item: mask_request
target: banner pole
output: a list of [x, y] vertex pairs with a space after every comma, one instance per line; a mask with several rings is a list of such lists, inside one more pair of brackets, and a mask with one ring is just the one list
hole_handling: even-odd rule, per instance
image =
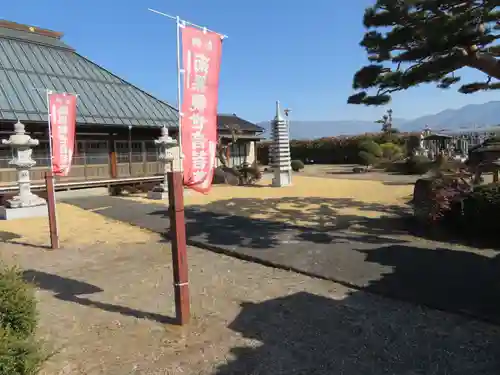
[[190, 317], [189, 277], [186, 234], [185, 214], [184, 210], [183, 191], [183, 179], [182, 172], [178, 171], [169, 171], [167, 175], [169, 202], [170, 235], [173, 269], [174, 292], [176, 324], [183, 326], [189, 323]]
[[181, 88], [183, 83], [182, 79], [184, 71], [181, 66], [181, 26], [187, 24], [200, 29], [218, 34], [223, 40], [229, 37], [227, 35], [219, 33], [207, 28], [182, 19], [178, 16], [174, 16], [151, 8], [147, 9], [152, 12], [176, 21], [176, 34], [177, 39], [176, 41], [177, 63], [177, 96], [178, 118], [178, 132], [180, 168], [181, 173], [184, 171], [183, 163], [184, 157], [182, 146], [182, 118], [183, 114], [181, 110], [182, 104], [182, 95]]
[[53, 139], [51, 125], [50, 95], [52, 92], [49, 90], [46, 90], [47, 109], [48, 121], [49, 147], [49, 166], [50, 170], [48, 174], [46, 174], [46, 183], [48, 199], [49, 220], [49, 224], [51, 237], [51, 242], [52, 248], [59, 248], [59, 229], [58, 225], [56, 204], [55, 185], [55, 176], [53, 172]]
[[180, 32], [181, 24], [180, 16], [176, 16], [176, 30], [177, 38], [176, 42], [177, 58], [177, 95], [178, 117], [178, 136], [179, 148], [180, 168], [181, 174], [184, 170], [183, 166], [184, 154], [183, 155], [182, 140], [182, 104], [181, 89], [183, 73], [181, 69], [181, 30]]
[[219, 35], [223, 39], [229, 38], [228, 37], [228, 36], [224, 34], [219, 33], [213, 30], [207, 28], [203, 26], [201, 26], [185, 20], [181, 20], [178, 16], [173, 16], [166, 13], [162, 12], [149, 8], [147, 9], [152, 12], [166, 17], [174, 20], [178, 20], [184, 22], [182, 23], [187, 24], [200, 29], [205, 29], [206, 31], [215, 33]]

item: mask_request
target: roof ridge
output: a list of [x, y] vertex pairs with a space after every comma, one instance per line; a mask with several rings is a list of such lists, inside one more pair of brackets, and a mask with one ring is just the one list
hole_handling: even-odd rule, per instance
[[153, 95], [137, 86], [126, 80], [115, 74], [109, 70], [100, 65], [88, 58], [82, 55], [75, 50], [70, 51], [92, 64], [106, 72], [116, 78], [128, 85], [140, 91], [151, 98], [160, 103], [166, 105], [175, 111], [178, 112], [178, 111], [179, 110], [169, 103], [163, 100], [159, 99]]
[[63, 37], [63, 33], [48, 29], [32, 25], [18, 23], [16, 22], [3, 19], [0, 19], [0, 27], [19, 31], [29, 33], [57, 39], [59, 40]]

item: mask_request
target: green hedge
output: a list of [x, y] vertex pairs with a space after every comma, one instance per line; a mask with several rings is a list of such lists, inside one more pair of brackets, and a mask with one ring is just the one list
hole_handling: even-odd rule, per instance
[[22, 279], [20, 272], [16, 269], [3, 266], [0, 265], [0, 375], [34, 375], [38, 373], [43, 362], [46, 357], [43, 355], [40, 343], [36, 340], [35, 335], [37, 324], [37, 320], [36, 301], [33, 288]]
[[[290, 144], [291, 154], [292, 159], [307, 161], [308, 160], [318, 164], [342, 164], [346, 163], [353, 164], [359, 164], [361, 161], [359, 156], [360, 148], [360, 144], [367, 141], [372, 141], [380, 145], [388, 142], [390, 136], [390, 141], [400, 147], [404, 145], [409, 135], [404, 133], [389, 136], [381, 133], [376, 133], [372, 134], [367, 134], [351, 137], [330, 137], [311, 140], [292, 140]], [[260, 164], [269, 165], [269, 147], [271, 142], [267, 141], [258, 143], [257, 152], [257, 158]]]

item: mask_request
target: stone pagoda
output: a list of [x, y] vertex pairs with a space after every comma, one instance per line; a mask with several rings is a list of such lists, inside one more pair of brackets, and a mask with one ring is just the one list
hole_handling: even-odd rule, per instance
[[279, 100], [276, 103], [276, 115], [271, 125], [272, 141], [271, 156], [274, 173], [274, 177], [272, 181], [272, 186], [279, 187], [292, 185], [292, 172], [291, 165], [290, 146], [288, 122], [282, 117]]

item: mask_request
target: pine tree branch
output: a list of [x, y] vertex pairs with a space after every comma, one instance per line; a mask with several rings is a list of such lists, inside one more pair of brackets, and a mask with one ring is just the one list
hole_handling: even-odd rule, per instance
[[478, 53], [470, 57], [468, 61], [467, 65], [481, 71], [489, 76], [500, 80], [500, 60], [489, 54], [485, 53]]
[[[360, 44], [367, 51], [369, 60], [376, 63], [363, 68], [354, 75], [353, 88], [357, 90], [377, 89], [372, 97], [364, 90], [348, 98], [349, 103], [373, 105], [384, 104], [390, 101], [390, 94], [424, 83], [436, 82], [439, 88], [448, 88], [461, 80], [452, 73], [463, 67], [470, 67], [478, 70], [495, 79], [500, 79], [500, 47], [496, 42], [500, 37], [496, 30], [500, 28], [500, 13], [498, 0], [377, 0], [375, 5], [365, 11], [363, 22], [368, 30]], [[497, 89], [498, 83], [475, 82], [461, 87], [460, 92]], [[383, 64], [390, 63], [397, 65], [394, 71]], [[405, 71], [400, 68], [403, 64], [408, 66]]]

